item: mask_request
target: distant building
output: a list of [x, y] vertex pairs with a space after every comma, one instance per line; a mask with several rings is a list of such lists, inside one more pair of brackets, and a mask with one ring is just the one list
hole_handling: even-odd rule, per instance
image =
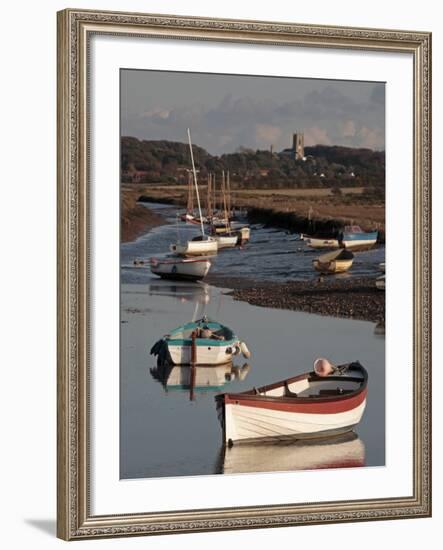
[[297, 133], [293, 133], [292, 140], [292, 147], [284, 149], [278, 154], [284, 156], [289, 156], [296, 160], [306, 160], [307, 158], [304, 153], [304, 134], [299, 132], [295, 132]]
[[295, 160], [303, 160], [305, 156], [304, 153], [304, 134], [302, 133], [297, 133], [299, 132], [293, 134], [293, 145], [292, 149], [294, 156]]

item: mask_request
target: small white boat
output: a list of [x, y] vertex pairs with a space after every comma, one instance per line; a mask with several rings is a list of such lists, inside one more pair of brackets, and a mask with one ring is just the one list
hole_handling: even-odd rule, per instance
[[151, 354], [158, 357], [158, 364], [171, 363], [175, 365], [188, 365], [192, 363], [196, 365], [220, 365], [232, 361], [233, 357], [241, 353], [246, 357], [250, 357], [250, 353], [245, 343], [240, 340], [230, 328], [204, 317], [202, 319], [184, 324], [175, 329], [158, 341], [151, 349]]
[[237, 245], [238, 241], [238, 235], [232, 235], [229, 234], [225, 235], [217, 235], [215, 238], [217, 242], [218, 248], [219, 249], [229, 248], [233, 248]]
[[195, 258], [187, 258], [173, 257], [160, 258], [150, 258], [150, 268], [152, 273], [162, 278], [177, 280], [192, 280], [194, 281], [203, 279], [207, 274], [211, 266], [211, 262], [207, 257]]
[[226, 393], [216, 396], [218, 417], [223, 430], [224, 442], [229, 445], [238, 442], [245, 442], [259, 440], [318, 438], [341, 434], [352, 430], [361, 420], [366, 404], [368, 376], [366, 370], [357, 362], [334, 367], [325, 359], [317, 359], [314, 364], [314, 371], [302, 374], [270, 385], [252, 389], [241, 393]]
[[326, 274], [341, 273], [350, 269], [353, 263], [354, 254], [347, 249], [341, 249], [324, 254], [313, 260], [313, 267], [321, 273]]
[[385, 275], [383, 275], [381, 276], [376, 278], [375, 284], [378, 289], [381, 290], [385, 290]]
[[364, 232], [358, 225], [353, 225], [351, 226], [346, 226], [340, 236], [340, 246], [357, 251], [369, 250], [371, 248], [376, 244], [378, 236], [378, 231], [368, 232]]
[[337, 468], [352, 468], [365, 466], [365, 446], [357, 434], [351, 432], [339, 436], [317, 440], [300, 440], [285, 442], [252, 443], [240, 445], [235, 445], [231, 447], [224, 446], [222, 460], [222, 472], [226, 474], [305, 470]]
[[213, 255], [217, 254], [218, 246], [217, 240], [213, 237], [206, 235], [200, 235], [195, 237], [191, 240], [181, 244], [180, 242], [170, 245], [170, 251], [176, 255], [185, 256]]
[[380, 264], [379, 262], [379, 270], [383, 273], [385, 273], [385, 262], [381, 262]]
[[245, 243], [249, 242], [250, 238], [250, 227], [248, 226], [244, 226], [234, 230], [237, 235], [239, 245], [245, 244]]
[[307, 246], [317, 249], [326, 248], [339, 248], [339, 243], [338, 239], [333, 238], [329, 238], [311, 237], [304, 236], [304, 240], [306, 241]]

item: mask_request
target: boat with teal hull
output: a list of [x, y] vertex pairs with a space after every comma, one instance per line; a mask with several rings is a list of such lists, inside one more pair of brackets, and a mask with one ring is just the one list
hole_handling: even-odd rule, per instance
[[339, 242], [341, 247], [354, 250], [352, 251], [367, 250], [371, 248], [376, 244], [378, 236], [378, 231], [365, 232], [358, 226], [346, 226], [339, 237]]
[[[197, 365], [217, 365], [229, 362], [236, 355], [242, 353], [246, 357], [251, 356], [245, 343], [240, 341], [232, 329], [204, 316], [202, 319], [181, 325], [166, 335], [152, 347], [151, 354], [157, 356], [159, 363], [171, 363], [175, 365], [188, 365], [193, 362]], [[192, 357], [193, 339], [193, 333], [195, 337], [195, 353], [194, 362]]]

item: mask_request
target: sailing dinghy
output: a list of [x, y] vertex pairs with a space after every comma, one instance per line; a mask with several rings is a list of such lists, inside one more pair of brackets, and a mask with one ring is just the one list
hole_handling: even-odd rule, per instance
[[175, 254], [183, 256], [206, 255], [217, 254], [218, 246], [216, 239], [214, 237], [206, 235], [204, 229], [204, 225], [199, 194], [197, 179], [197, 175], [194, 161], [191, 138], [190, 129], [187, 129], [190, 152], [192, 166], [192, 170], [197, 201], [199, 216], [199, 222], [201, 229], [201, 235], [193, 238], [193, 239], [184, 243], [179, 242], [170, 246], [170, 250]]
[[229, 445], [239, 442], [293, 438], [298, 439], [323, 437], [341, 434], [352, 430], [361, 420], [366, 404], [368, 374], [359, 361], [335, 367], [325, 359], [317, 359], [314, 364], [314, 370], [276, 383], [239, 393], [224, 393], [216, 396], [217, 410], [224, 436], [224, 442]]

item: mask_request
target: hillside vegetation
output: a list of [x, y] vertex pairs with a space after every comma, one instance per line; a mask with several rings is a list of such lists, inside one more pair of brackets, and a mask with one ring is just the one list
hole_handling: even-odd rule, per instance
[[[194, 145], [193, 149], [196, 166], [200, 173], [200, 181], [204, 180], [210, 171], [220, 175], [222, 170], [230, 172], [232, 186], [239, 188], [310, 188], [371, 187], [379, 195], [384, 195], [385, 173], [385, 152], [367, 149], [320, 145], [305, 148], [305, 160], [295, 160], [290, 150], [275, 152], [264, 150], [253, 150], [242, 148], [235, 152], [218, 156], [211, 155], [201, 147]], [[148, 183], [183, 184], [187, 182], [190, 159], [189, 149], [186, 143], [161, 140], [156, 141], [142, 140], [132, 137], [121, 137], [121, 175], [123, 183]]]

